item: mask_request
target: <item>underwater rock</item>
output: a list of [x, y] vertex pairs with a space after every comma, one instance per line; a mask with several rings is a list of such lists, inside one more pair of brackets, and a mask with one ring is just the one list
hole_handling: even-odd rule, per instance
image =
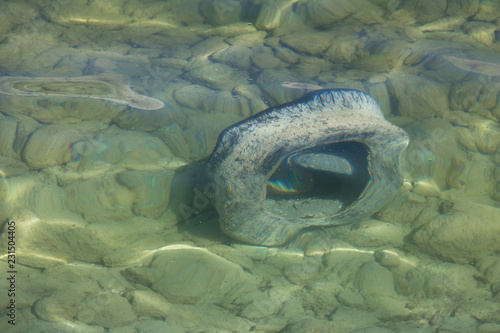
[[256, 32], [256, 28], [251, 23], [243, 22], [234, 23], [205, 30], [197, 31], [197, 34], [203, 37], [210, 37], [214, 36], [223, 37], [232, 37], [252, 32]]
[[216, 302], [220, 301], [227, 292], [235, 285], [246, 279], [246, 277], [241, 266], [235, 264], [204, 249], [182, 245], [174, 245], [165, 247], [162, 253], [152, 262], [151, 267], [161, 271], [162, 275], [158, 280], [153, 283], [152, 289], [160, 293], [170, 301], [176, 303]]
[[27, 173], [28, 173], [29, 169], [24, 163], [16, 159], [0, 156], [0, 177], [8, 177], [20, 175]]
[[228, 91], [218, 91], [213, 93], [205, 99], [203, 107], [205, 111], [212, 113], [214, 112], [225, 113], [232, 113], [246, 117], [250, 116], [252, 113], [252, 107], [248, 99], [240, 95], [232, 94]]
[[154, 135], [158, 136], [170, 148], [174, 155], [182, 158], [186, 160], [190, 160], [190, 148], [187, 142], [184, 137], [184, 133], [182, 128], [180, 127], [178, 123], [174, 122], [174, 123], [168, 125], [161, 128], [154, 132]]
[[123, 297], [110, 291], [88, 296], [80, 305], [77, 312], [76, 319], [84, 323], [97, 325], [108, 328], [120, 327], [131, 323], [137, 321], [137, 316], [133, 310], [131, 304]]
[[362, 265], [356, 273], [355, 284], [361, 295], [367, 298], [371, 296], [384, 296], [395, 297], [396, 293], [394, 289], [394, 279], [391, 271], [375, 262], [369, 262]]
[[396, 74], [389, 77], [389, 92], [398, 102], [397, 112], [399, 115], [408, 116], [414, 119], [432, 118], [443, 114], [449, 108], [448, 101], [448, 88], [444, 85], [429, 79], [410, 74]]
[[391, 102], [389, 97], [388, 92], [386, 85], [382, 82], [383, 83], [375, 83], [368, 85], [368, 93], [374, 98], [375, 98], [380, 106], [383, 113], [385, 117], [388, 117], [392, 112], [391, 106]]
[[232, 45], [237, 46], [251, 47], [258, 46], [262, 46], [267, 35], [268, 34], [264, 31], [257, 31], [248, 33], [236, 36], [226, 39], [226, 42]]
[[236, 70], [228, 65], [217, 63], [211, 63], [206, 65], [195, 68], [186, 74], [187, 79], [191, 80], [196, 83], [207, 86], [213, 89], [230, 90], [236, 86], [242, 84], [247, 84], [249, 79], [248, 72]]
[[181, 116], [181, 112], [176, 104], [165, 101], [163, 102], [164, 106], [160, 109], [156, 110], [151, 110], [147, 112], [131, 109], [121, 113], [115, 117], [114, 122], [118, 127], [125, 129], [130, 129], [136, 131], [150, 132], [164, 125], [171, 123], [176, 118]]
[[406, 57], [410, 55], [411, 51], [411, 44], [405, 41], [396, 39], [389, 40], [381, 41], [376, 40], [372, 41], [370, 40], [365, 43], [360, 51], [355, 54], [359, 59], [352, 61], [352, 66], [359, 69], [378, 72], [388, 72], [393, 69], [401, 67]]
[[201, 14], [205, 19], [206, 22], [215, 26], [225, 25], [236, 22], [240, 20], [239, 16], [242, 9], [242, 5], [239, 1], [231, 0], [211, 1], [213, 0], [203, 0], [200, 4], [199, 10]]
[[361, 310], [354, 307], [349, 307], [341, 305], [337, 309], [329, 318], [332, 323], [333, 328], [332, 332], [351, 332], [364, 328], [371, 327], [381, 321], [371, 313], [367, 311]]
[[426, 265], [422, 265], [413, 270], [409, 271], [405, 279], [395, 280], [396, 284], [400, 283], [406, 286], [412, 294], [417, 297], [422, 297], [434, 299], [439, 299], [448, 298], [452, 300], [466, 302], [474, 298], [483, 298], [490, 299], [491, 291], [485, 287], [478, 287], [478, 282], [474, 277], [479, 273], [472, 265], [462, 265], [446, 262], [439, 263], [433, 263]]
[[197, 160], [207, 157], [216, 145], [218, 135], [224, 128], [243, 119], [242, 117], [233, 113], [223, 113], [215, 112], [190, 116], [186, 124], [186, 129], [184, 132], [184, 137], [189, 146], [190, 155], [190, 159]]
[[103, 131], [85, 136], [73, 144], [70, 150], [71, 158], [71, 162], [66, 165], [66, 169], [75, 171], [94, 170], [99, 167], [116, 169], [125, 168], [135, 170], [158, 170], [168, 166], [170, 162], [176, 160], [167, 145], [158, 138], [148, 134], [135, 131], [130, 131], [122, 130], [113, 126]]
[[117, 175], [118, 182], [133, 191], [135, 195], [133, 210], [136, 215], [146, 216], [147, 217], [158, 218], [168, 206], [171, 185], [174, 174], [174, 172], [170, 170], [166, 170], [161, 172], [137, 171], [130, 170], [132, 171], [126, 171]]
[[210, 89], [203, 86], [197, 85], [186, 85], [174, 91], [173, 96], [177, 103], [189, 107], [193, 109], [201, 109], [203, 105], [204, 100], [212, 94], [213, 90]]
[[72, 159], [71, 149], [76, 142], [85, 139], [82, 133], [66, 126], [56, 125], [51, 125], [49, 126], [44, 126], [38, 129], [31, 135], [22, 152], [22, 158], [24, 162], [28, 164], [31, 169], [39, 169], [54, 165], [62, 165], [67, 163]]
[[252, 53], [250, 49], [245, 46], [235, 45], [218, 51], [213, 54], [212, 57], [214, 60], [242, 70], [248, 70], [250, 67], [250, 56]]
[[495, 24], [483, 22], [476, 22], [466, 22], [462, 28], [466, 33], [477, 41], [489, 47], [491, 47], [497, 40], [496, 36], [498, 31], [498, 26]]
[[480, 1], [478, 7], [478, 11], [476, 15], [472, 18], [476, 21], [482, 21], [491, 22], [496, 21], [499, 17], [500, 19], [500, 3], [499, 3], [495, 1]]
[[255, 20], [255, 24], [256, 28], [260, 30], [264, 30], [268, 31], [276, 29], [282, 24], [286, 17], [291, 11], [291, 5], [297, 0], [270, 0], [266, 1], [252, 1], [261, 6], [257, 16]]
[[160, 295], [148, 289], [143, 290], [135, 290], [131, 293], [132, 303], [131, 303], [134, 310], [138, 315], [140, 315], [152, 318], [163, 318], [170, 314], [172, 309], [173, 305]]
[[87, 221], [91, 222], [109, 218], [121, 219], [133, 216], [131, 209], [134, 201], [134, 196], [132, 192], [117, 182], [113, 176], [105, 176], [107, 177], [88, 179], [89, 180], [76, 181], [64, 188], [67, 200], [69, 209], [77, 213], [82, 214]]
[[285, 45], [299, 52], [304, 54], [315, 55], [320, 55], [326, 51], [330, 45], [331, 40], [332, 36], [329, 32], [304, 32], [302, 33], [293, 33], [285, 35], [281, 37], [281, 42]]
[[282, 63], [279, 58], [278, 58], [273, 54], [272, 49], [266, 46], [257, 46], [252, 48], [251, 60], [254, 65], [261, 69], [274, 68], [280, 67]]
[[413, 238], [416, 244], [427, 252], [457, 263], [461, 263], [466, 264], [480, 259], [500, 249], [498, 242], [496, 241], [500, 235], [500, 226], [493, 220], [487, 220], [472, 214], [460, 212], [452, 213], [441, 215], [431, 221], [425, 225], [415, 233]]
[[479, 6], [480, 0], [463, 0], [459, 1], [453, 1], [447, 2], [446, 15], [454, 17], [460, 17], [467, 18], [472, 16], [476, 14], [478, 10]]
[[263, 92], [265, 98], [269, 100], [273, 104], [281, 104], [298, 98], [303, 95], [304, 91], [297, 89], [290, 89], [282, 85], [284, 82], [295, 82], [297, 80], [288, 69], [268, 69], [262, 71], [258, 77], [257, 82], [258, 85]]
[[306, 16], [308, 25], [316, 27], [326, 26], [343, 19], [357, 11], [357, 7], [355, 2], [351, 0], [346, 0], [336, 1], [335, 3], [328, 0], [310, 0], [298, 8], [298, 12]]
[[414, 19], [419, 23], [425, 23], [433, 21], [438, 19], [444, 16], [444, 12], [447, 7], [447, 0], [420, 0], [418, 1], [404, 1], [401, 6], [399, 10], [407, 11], [411, 14]]
[[348, 90], [321, 90], [309, 94], [295, 102], [271, 108], [224, 130], [219, 136], [218, 143], [207, 164], [207, 173], [216, 188], [214, 204], [219, 213], [223, 231], [233, 237], [253, 244], [276, 245], [284, 243], [305, 227], [345, 224], [374, 213], [390, 200], [401, 184], [398, 163], [399, 156], [408, 144], [408, 137], [404, 131], [386, 122], [379, 107], [374, 99], [360, 91]]
[[147, 96], [141, 95], [133, 91], [130, 87], [123, 82], [124, 77], [119, 75], [99, 75], [97, 76], [67, 77], [58, 78], [52, 77], [12, 77], [8, 76], [0, 77], [0, 93], [10, 95], [44, 97], [64, 97], [87, 98], [110, 101], [117, 103], [144, 110], [156, 110], [164, 107], [164, 102]]
[[292, 333], [312, 333], [314, 332], [321, 333], [332, 332], [332, 326], [331, 322], [324, 320], [320, 320], [313, 318], [306, 318], [308, 319], [303, 319], [293, 323], [287, 326], [283, 332]]
[[410, 126], [406, 127], [411, 139], [410, 144], [404, 154], [405, 166], [408, 170], [410, 175], [416, 179], [425, 179], [432, 178], [440, 189], [447, 189], [451, 187], [462, 188], [462, 182], [465, 181], [467, 161], [466, 153], [459, 146], [456, 139], [457, 135], [456, 126], [453, 126], [449, 121], [441, 119], [427, 119], [415, 123]]

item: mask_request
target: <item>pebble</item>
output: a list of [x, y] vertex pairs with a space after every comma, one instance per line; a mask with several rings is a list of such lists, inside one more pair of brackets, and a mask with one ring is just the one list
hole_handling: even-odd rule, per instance
[[239, 21], [239, 16], [242, 9], [242, 4], [238, 2], [231, 0], [223, 0], [216, 2], [208, 0], [201, 1], [199, 10], [203, 17], [205, 18], [206, 22], [215, 26], [225, 25]]
[[431, 221], [425, 225], [415, 233], [413, 238], [417, 245], [425, 251], [452, 261], [458, 263], [466, 264], [480, 259], [500, 249], [497, 240], [500, 235], [500, 226], [492, 220], [486, 219], [472, 212], [467, 213], [461, 212], [452, 213], [441, 215]]
[[71, 159], [71, 147], [76, 142], [84, 139], [84, 136], [80, 132], [66, 126], [54, 125], [49, 126], [44, 126], [35, 131], [30, 137], [23, 150], [22, 155], [23, 161], [32, 169], [40, 169], [49, 166], [67, 164]]
[[238, 45], [234, 45], [224, 49], [220, 50], [216, 52], [211, 56], [213, 60], [220, 62], [241, 70], [249, 70], [251, 64], [250, 60], [250, 56], [252, 52], [249, 47]]
[[330, 321], [331, 321], [334, 329], [331, 331], [353, 331], [357, 329], [361, 329], [379, 323], [379, 320], [372, 314], [366, 311], [361, 310], [354, 308], [341, 305], [335, 311], [330, 317]]
[[291, 282], [295, 284], [302, 285], [306, 285], [315, 280], [319, 273], [320, 267], [318, 263], [312, 260], [305, 260], [302, 263], [289, 265], [285, 267], [283, 272], [287, 279]]
[[107, 292], [96, 295], [90, 295], [79, 305], [76, 319], [84, 323], [98, 325], [107, 328], [120, 327], [131, 323], [137, 320], [137, 316], [133, 310], [131, 305], [125, 298], [118, 295]]
[[131, 298], [131, 303], [134, 310], [139, 316], [143, 316], [151, 318], [163, 318], [170, 314], [172, 309], [173, 305], [160, 295], [148, 289], [143, 290], [135, 290], [128, 295], [127, 296]]
[[375, 262], [368, 262], [361, 266], [356, 274], [355, 284], [359, 291], [365, 298], [371, 296], [388, 296], [395, 297], [396, 295], [394, 287], [394, 281], [393, 274], [386, 268]]
[[438, 83], [432, 80], [410, 74], [397, 74], [389, 77], [389, 91], [392, 96], [398, 100], [397, 114], [405, 116], [409, 116], [416, 119], [432, 118], [441, 115], [449, 108], [448, 101], [448, 88], [444, 85]]
[[186, 78], [202, 85], [208, 86], [213, 89], [230, 90], [234, 88], [235, 86], [248, 83], [249, 76], [247, 72], [243, 71], [239, 71], [227, 65], [218, 63], [212, 63], [193, 69], [186, 74]]
[[151, 267], [161, 271], [163, 273], [161, 278], [152, 284], [152, 289], [160, 293], [170, 301], [174, 303], [193, 303], [201, 301], [211, 303], [220, 301], [224, 296], [234, 285], [243, 281], [247, 278], [240, 266], [210, 252], [204, 249], [186, 246], [173, 246], [162, 253], [152, 262]]
[[314, 55], [321, 55], [327, 50], [330, 45], [331, 41], [331, 33], [305, 32], [301, 33], [294, 33], [285, 35], [280, 39], [282, 44], [283, 44], [300, 53]]
[[149, 217], [158, 218], [168, 206], [171, 186], [174, 175], [174, 171], [168, 170], [150, 172], [152, 171], [138, 171], [130, 170], [119, 174], [116, 176], [117, 181], [132, 191], [135, 195], [133, 206], [133, 211], [136, 215]]

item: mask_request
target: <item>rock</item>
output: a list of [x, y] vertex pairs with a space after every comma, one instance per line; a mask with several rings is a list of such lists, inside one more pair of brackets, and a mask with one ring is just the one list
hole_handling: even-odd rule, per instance
[[460, 82], [455, 83], [450, 90], [450, 107], [454, 110], [465, 110], [477, 113], [485, 109], [490, 110], [496, 106], [497, 95], [500, 90], [500, 86], [483, 81], [479, 82], [475, 80]]
[[351, 307], [359, 307], [363, 305], [364, 301], [364, 299], [360, 294], [349, 289], [345, 289], [345, 290], [340, 291], [337, 296], [337, 298], [341, 304]]
[[208, 0], [203, 0], [200, 4], [200, 12], [205, 19], [207, 23], [217, 26], [237, 22], [239, 21], [239, 16], [242, 9], [241, 7], [242, 5], [240, 2], [233, 0], [212, 1]]
[[248, 47], [244, 46], [237, 45], [233, 45], [225, 49], [220, 50], [216, 52], [211, 56], [213, 60], [220, 62], [241, 70], [249, 70], [250, 66], [250, 56], [252, 53]]
[[266, 31], [277, 29], [282, 24], [286, 17], [290, 12], [290, 3], [293, 1], [287, 0], [271, 0], [263, 2], [258, 13], [257, 17], [255, 21], [255, 26], [260, 30], [268, 30]]
[[33, 308], [33, 310], [37, 317], [43, 320], [53, 322], [59, 322], [65, 320], [71, 320], [76, 316], [78, 307], [84, 300], [88, 291], [85, 291], [79, 283], [79, 288], [66, 286], [66, 288], [57, 291], [51, 295], [43, 298], [36, 302]]
[[484, 324], [480, 324], [477, 328], [477, 332], [480, 333], [495, 333], [499, 331], [500, 329], [500, 324], [492, 323], [482, 323]]
[[106, 328], [120, 327], [131, 323], [137, 320], [137, 316], [133, 310], [129, 302], [124, 298], [110, 292], [106, 292], [96, 295], [91, 295], [82, 302], [78, 308], [76, 319], [87, 324], [93, 324], [102, 326]]
[[15, 152], [13, 148], [14, 147], [14, 143], [17, 137], [16, 132], [17, 132], [18, 122], [13, 120], [3, 119], [0, 122], [0, 153], [7, 158], [19, 158], [18, 152]]
[[330, 45], [331, 39], [332, 37], [330, 33], [322, 32], [305, 32], [301, 33], [293, 33], [282, 36], [280, 40], [285, 45], [301, 53], [312, 55], [321, 55], [327, 50]]
[[480, 0], [461, 0], [457, 1], [447, 2], [446, 14], [449, 16], [468, 18], [476, 14], [478, 10], [479, 6]]
[[423, 180], [417, 181], [412, 189], [412, 192], [418, 195], [425, 197], [430, 197], [428, 196], [437, 197], [441, 197], [442, 194], [438, 186], [435, 181], [431, 178]]
[[385, 83], [373, 83], [375, 84], [370, 84], [368, 87], [368, 93], [378, 102], [385, 117], [388, 117], [392, 112], [391, 103]]
[[213, 63], [198, 67], [188, 72], [186, 75], [188, 79], [200, 84], [205, 85], [213, 89], [230, 90], [236, 86], [242, 84], [247, 84], [249, 78], [247, 72], [235, 70], [231, 67], [225, 64]]
[[415, 233], [413, 238], [416, 244], [425, 251], [452, 261], [465, 264], [478, 260], [500, 249], [499, 245], [496, 241], [500, 235], [500, 226], [492, 220], [483, 219], [482, 217], [468, 213], [458, 212], [440, 215], [425, 225]]
[[0, 177], [8, 177], [20, 175], [28, 173], [29, 169], [24, 163], [18, 160], [13, 158], [0, 156]]
[[308, 24], [315, 27], [327, 26], [341, 20], [354, 13], [358, 10], [357, 4], [353, 1], [343, 0], [333, 3], [327, 0], [313, 1], [309, 0], [297, 10], [305, 16]]
[[209, 251], [226, 259], [237, 264], [242, 266], [244, 269], [251, 270], [253, 266], [253, 261], [244, 253], [233, 247], [221, 244], [215, 244], [208, 247]]
[[396, 295], [394, 288], [394, 280], [391, 271], [375, 262], [368, 262], [361, 266], [356, 274], [355, 284], [359, 291], [365, 298], [371, 296], [386, 296], [395, 297]]
[[175, 155], [189, 161], [190, 152], [190, 148], [186, 140], [185, 140], [183, 131], [180, 126], [176, 123], [172, 123], [159, 129], [155, 133], [155, 135], [162, 139], [172, 151]]
[[440, 0], [436, 1], [434, 0], [408, 1], [408, 0], [403, 2], [401, 9], [406, 10], [420, 23], [425, 23], [433, 21], [442, 17], [447, 7], [447, 0]]
[[209, 251], [199, 248], [184, 246], [172, 246], [160, 255], [152, 262], [151, 267], [155, 269], [160, 270], [163, 274], [161, 278], [153, 283], [152, 289], [158, 292], [164, 296], [170, 301], [176, 303], [216, 302], [220, 301], [229, 290], [237, 283], [247, 278], [240, 266], [209, 252]]
[[[405, 153], [406, 166], [414, 179], [427, 179], [432, 178], [439, 189], [458, 188], [462, 188], [468, 176], [467, 167], [469, 162], [465, 152], [457, 143], [457, 129], [447, 120], [429, 119], [417, 122], [405, 128], [410, 136], [410, 143]], [[462, 142], [459, 135], [458, 141]]]
[[443, 297], [456, 301], [464, 301], [476, 297], [480, 298], [489, 297], [485, 295], [490, 295], [490, 291], [483, 286], [479, 287], [474, 276], [478, 272], [471, 266], [461, 265], [443, 262], [444, 263], [435, 263], [421, 266], [408, 272], [405, 282], [396, 280], [398, 290], [407, 290], [403, 293], [414, 295], [418, 297], [423, 297], [435, 299], [443, 299]]
[[287, 279], [291, 282], [295, 284], [302, 285], [306, 285], [315, 280], [319, 273], [320, 267], [318, 263], [312, 260], [305, 260], [302, 263], [289, 265], [284, 268], [283, 272]]
[[388, 267], [386, 268], [391, 268], [399, 266], [401, 262], [401, 259], [397, 251], [391, 250], [379, 250], [374, 252], [374, 256], [376, 261], [383, 266]]
[[282, 86], [283, 83], [290, 82], [294, 82], [298, 80], [292, 74], [289, 70], [283, 69], [278, 70], [272, 69], [266, 69], [261, 72], [257, 80], [257, 84], [264, 93], [264, 97], [273, 105], [286, 103], [296, 99], [305, 93], [299, 89], [292, 89]]
[[126, 171], [117, 175], [117, 179], [120, 184], [125, 186], [135, 194], [133, 210], [136, 215], [146, 216], [147, 217], [158, 218], [168, 206], [170, 194], [170, 190], [174, 172], [170, 170], [152, 172], [148, 171]]
[[338, 230], [336, 233], [338, 238], [357, 246], [379, 246], [384, 245], [399, 246], [403, 244], [403, 239], [405, 236], [405, 231], [401, 226], [394, 224], [380, 221], [373, 219], [367, 219], [354, 224], [347, 227], [339, 226]]
[[110, 218], [121, 219], [132, 216], [132, 207], [134, 200], [134, 194], [116, 181], [113, 176], [108, 176], [103, 178], [96, 178], [74, 182], [64, 188], [66, 196], [68, 199], [68, 208], [73, 211], [83, 215], [87, 221], [92, 221], [101, 220], [104, 218]]
[[253, 64], [259, 68], [264, 69], [271, 68], [275, 68], [279, 67], [282, 63], [281, 63], [280, 59], [275, 56], [270, 48], [266, 46], [257, 46], [252, 48], [251, 60]]
[[197, 31], [198, 35], [206, 38], [207, 37], [217, 36], [232, 37], [252, 32], [256, 32], [256, 28], [253, 24], [246, 22], [238, 22], [205, 30]]
[[427, 206], [427, 202], [424, 197], [421, 197], [405, 190], [400, 190], [400, 194], [396, 196], [394, 200], [377, 213], [375, 215], [375, 219], [391, 223], [404, 224], [413, 222]]
[[331, 332], [332, 328], [332, 324], [325, 320], [321, 320], [310, 318], [304, 319], [294, 323], [286, 327], [282, 332], [293, 333], [326, 333]]
[[317, 318], [325, 318], [329, 315], [339, 306], [339, 302], [336, 297], [341, 289], [342, 287], [338, 283], [331, 281], [316, 281], [309, 284], [306, 289], [307, 293], [306, 293], [302, 303], [305, 308], [311, 308]]
[[147, 290], [134, 290], [130, 296], [132, 300], [132, 306], [134, 310], [138, 315], [153, 318], [164, 318], [171, 313], [173, 305], [160, 295], [150, 290], [146, 289]]
[[500, 17], [500, 3], [492, 1], [480, 1], [478, 6], [478, 10], [477, 14], [472, 18], [476, 21], [481, 21], [492, 22], [496, 20]]
[[402, 40], [394, 39], [387, 41], [379, 41], [375, 40], [366, 42], [361, 52], [356, 52], [357, 59], [352, 62], [352, 65], [357, 68], [370, 71], [383, 72], [388, 72], [393, 69], [401, 67], [406, 57], [412, 53], [411, 44]]
[[254, 31], [256, 32], [252, 32], [243, 34], [226, 39], [226, 43], [227, 42], [232, 45], [238, 46], [251, 47], [258, 46], [262, 46], [264, 42], [264, 40], [267, 35], [268, 34], [264, 31]]
[[180, 88], [174, 91], [174, 97], [177, 102], [182, 105], [187, 106], [193, 109], [201, 109], [203, 105], [204, 100], [213, 93], [213, 90], [207, 88], [203, 86], [197, 85], [188, 85]]
[[432, 118], [444, 114], [448, 109], [448, 91], [447, 87], [434, 81], [410, 74], [397, 74], [389, 78], [389, 90], [391, 95], [398, 100], [397, 114], [405, 116], [409, 116], [416, 119]]
[[242, 120], [243, 118], [233, 113], [209, 113], [205, 114], [194, 115], [189, 117], [186, 126], [187, 129], [184, 132], [184, 136], [190, 148], [190, 159], [194, 160], [198, 160], [208, 156], [212, 151], [216, 144], [219, 133], [230, 125]]
[[72, 161], [66, 165], [66, 169], [78, 171], [97, 169], [98, 167], [109, 168], [111, 164], [115, 170], [118, 168], [126, 168], [134, 170], [160, 170], [174, 160], [173, 155], [169, 148], [158, 138], [148, 134], [135, 131], [131, 131], [121, 130], [115, 127], [111, 127], [104, 131], [96, 133], [93, 136], [89, 135], [74, 144], [71, 148]]
[[248, 100], [244, 96], [234, 95], [228, 91], [218, 91], [213, 93], [205, 99], [203, 106], [204, 110], [211, 113], [215, 112], [222, 113], [231, 113], [248, 117], [251, 113], [250, 105]]
[[243, 317], [254, 321], [260, 319], [269, 317], [279, 311], [281, 304], [277, 300], [266, 295], [262, 293], [256, 293], [248, 299], [249, 304], [245, 306], [239, 315]]
[[162, 102], [166, 105], [160, 109], [147, 111], [131, 109], [121, 113], [115, 118], [114, 123], [119, 127], [123, 129], [128, 129], [138, 131], [150, 132], [162, 126], [173, 122], [175, 118], [179, 117], [180, 113], [181, 112], [176, 104], [168, 102]]
[[340, 305], [336, 310], [330, 317], [330, 319], [333, 324], [334, 329], [331, 331], [352, 331], [370, 326], [378, 323], [379, 321], [375, 316], [368, 312], [349, 307], [344, 306]]
[[67, 164], [71, 159], [71, 149], [74, 143], [84, 139], [84, 137], [80, 132], [67, 127], [67, 126], [52, 125], [42, 127], [35, 131], [31, 136], [22, 152], [23, 161], [29, 165], [31, 169], [40, 169], [49, 166]]

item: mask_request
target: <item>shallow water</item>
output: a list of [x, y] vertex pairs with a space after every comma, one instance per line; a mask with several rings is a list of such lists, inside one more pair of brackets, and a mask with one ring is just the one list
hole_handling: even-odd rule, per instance
[[[0, 293], [1, 332], [494, 332], [500, 331], [500, 93], [500, 3], [493, 1], [284, 0], [56, 1], [0, 1], [0, 253]], [[342, 226], [305, 230], [286, 245], [271, 247], [249, 245], [227, 237], [218, 225], [218, 213], [209, 205], [213, 190], [204, 178], [204, 161], [211, 154], [221, 130], [269, 107], [293, 101], [308, 92], [321, 88], [358, 89], [376, 98], [386, 119], [409, 133], [410, 144], [403, 156], [403, 186], [389, 205], [367, 219]], [[312, 184], [281, 175], [271, 182], [286, 204], [273, 206], [274, 211], [295, 214], [296, 194]], [[344, 158], [318, 160], [318, 155], [302, 155], [299, 165], [347, 174], [352, 165]], [[334, 214], [343, 204], [328, 198], [312, 198], [305, 215]]]

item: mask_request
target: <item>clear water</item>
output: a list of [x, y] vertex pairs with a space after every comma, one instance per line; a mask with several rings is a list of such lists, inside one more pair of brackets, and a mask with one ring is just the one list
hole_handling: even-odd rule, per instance
[[[348, 0], [243, 0], [101, 1], [36, 0], [30, 1], [0, 1], [0, 245], [0, 331], [10, 332], [500, 332], [500, 126], [500, 2], [489, 0], [449, 1]], [[221, 130], [269, 107], [293, 101], [308, 92], [323, 88], [358, 89], [376, 98], [386, 119], [409, 132], [410, 144], [403, 157], [404, 184], [391, 203], [369, 219], [337, 227], [306, 230], [286, 245], [269, 248], [241, 243], [224, 234], [210, 202], [214, 192], [205, 182], [203, 161], [211, 154]], [[283, 181], [291, 186], [286, 193], [294, 193], [301, 184]], [[287, 212], [294, 209], [294, 198], [287, 198]]]

